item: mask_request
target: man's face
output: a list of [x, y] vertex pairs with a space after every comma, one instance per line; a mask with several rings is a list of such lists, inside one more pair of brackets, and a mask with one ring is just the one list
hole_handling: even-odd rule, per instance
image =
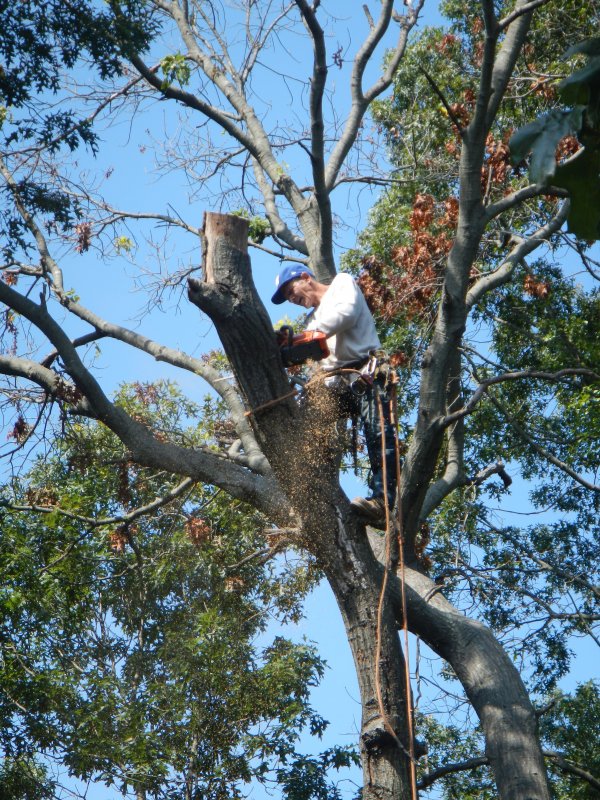
[[318, 298], [309, 275], [303, 275], [289, 282], [282, 288], [281, 292], [287, 301], [307, 308], [311, 308], [318, 304]]

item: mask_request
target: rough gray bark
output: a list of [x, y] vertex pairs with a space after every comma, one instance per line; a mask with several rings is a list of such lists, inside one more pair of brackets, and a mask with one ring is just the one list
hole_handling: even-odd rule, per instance
[[[416, 569], [405, 568], [405, 588], [409, 629], [420, 636], [432, 649], [452, 666], [480, 720], [485, 736], [487, 757], [495, 775], [500, 797], [507, 800], [544, 800], [549, 797], [544, 760], [538, 738], [537, 717], [518, 672], [507, 654], [488, 628], [458, 612], [439, 591], [440, 587]], [[397, 582], [392, 585], [398, 607], [401, 599], [400, 588]]]
[[[330, 420], [310, 417], [310, 409], [301, 409], [289, 394], [289, 386], [282, 368], [268, 317], [253, 286], [248, 256], [241, 244], [245, 222], [239, 218], [208, 215], [205, 230], [209, 242], [203, 282], [190, 280], [190, 300], [212, 317], [249, 407], [256, 436], [290, 502], [295, 544], [312, 553], [329, 581], [342, 615], [357, 670], [363, 713], [361, 740], [366, 798], [410, 797], [404, 666], [396, 628], [402, 617], [402, 595], [398, 577], [393, 578], [385, 595], [379, 625], [377, 612], [383, 582], [382, 555], [377, 549], [382, 537], [367, 539], [363, 526], [352, 514], [338, 483], [338, 459]], [[491, 632], [480, 623], [466, 618], [441, 595], [440, 589], [413, 564], [405, 569], [408, 629], [417, 634], [454, 669], [480, 719], [486, 738], [486, 750], [502, 800], [548, 800], [549, 796], [540, 746], [537, 737], [535, 713], [516, 669]], [[420, 498], [427, 486], [405, 486], [406, 497]], [[376, 652], [381, 656], [380, 686], [376, 686]], [[400, 740], [396, 742], [385, 726], [390, 724]], [[312, 441], [317, 429], [319, 436], [315, 446], [305, 446]], [[428, 442], [444, 434], [434, 430]], [[383, 718], [377, 695], [383, 699]]]

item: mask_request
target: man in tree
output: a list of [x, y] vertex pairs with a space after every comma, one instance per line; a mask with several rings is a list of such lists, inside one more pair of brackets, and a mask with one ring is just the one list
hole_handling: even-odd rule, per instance
[[385, 502], [387, 496], [388, 507], [393, 506], [396, 492], [396, 478], [395, 431], [391, 419], [391, 397], [389, 393], [389, 372], [372, 316], [362, 292], [348, 273], [338, 273], [329, 285], [318, 281], [309, 269], [288, 265], [283, 268], [276, 278], [276, 290], [272, 298], [274, 305], [288, 301], [312, 310], [309, 314], [307, 329], [319, 331], [327, 336], [329, 354], [322, 362], [325, 384], [335, 396], [341, 413], [358, 416], [364, 433], [371, 470], [370, 487], [372, 494], [370, 498], [356, 497], [351, 504], [353, 509], [373, 526], [385, 526], [386, 511]]

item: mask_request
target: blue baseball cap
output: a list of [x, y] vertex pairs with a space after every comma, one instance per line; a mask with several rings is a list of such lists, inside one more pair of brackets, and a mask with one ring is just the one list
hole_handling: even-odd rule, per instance
[[275, 282], [276, 290], [271, 299], [273, 304], [282, 304], [286, 299], [281, 291], [283, 287], [291, 281], [299, 277], [304, 274], [307, 274], [313, 278], [315, 277], [314, 273], [306, 267], [297, 265], [285, 265], [276, 277]]

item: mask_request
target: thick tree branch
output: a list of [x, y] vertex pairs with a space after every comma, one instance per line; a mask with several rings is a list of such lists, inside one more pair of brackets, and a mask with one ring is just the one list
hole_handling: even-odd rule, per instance
[[[541, 749], [537, 744], [537, 718], [514, 664], [490, 631], [480, 623], [464, 616], [440, 593], [439, 586], [418, 570], [406, 565], [403, 572], [409, 629], [423, 639], [432, 649], [452, 666], [479, 718], [486, 737], [486, 754], [502, 788], [502, 798], [549, 798]], [[398, 624], [402, 622], [402, 593], [399, 580], [390, 582], [390, 589], [396, 609]]]
[[568, 191], [554, 187], [549, 187], [543, 184], [531, 184], [515, 191], [503, 197], [499, 200], [486, 206], [486, 217], [490, 221], [505, 212], [519, 205], [527, 200], [544, 195], [564, 198], [568, 197]]
[[[66, 383], [62, 377], [52, 370], [34, 361], [14, 356], [8, 356], [0, 355], [0, 374], [18, 378], [23, 378], [34, 383], [43, 389], [50, 397], [60, 398], [66, 395], [76, 396], [76, 386]], [[71, 402], [71, 406], [74, 412], [90, 416], [93, 412], [91, 407], [83, 397]]]
[[[268, 464], [256, 442], [251, 428], [245, 415], [245, 410], [235, 389], [214, 369], [200, 360], [192, 358], [183, 353], [159, 344], [146, 337], [120, 326], [107, 322], [71, 298], [64, 290], [62, 272], [52, 256], [43, 233], [33, 217], [21, 203], [15, 181], [0, 158], [0, 168], [14, 196], [17, 207], [27, 227], [34, 237], [43, 264], [52, 276], [53, 288], [61, 304], [73, 314], [91, 325], [99, 335], [110, 337], [147, 353], [157, 360], [185, 369], [201, 376], [217, 391], [226, 403], [232, 415], [237, 432], [242, 442], [248, 464], [265, 475], [269, 470]], [[70, 352], [76, 353], [75, 344], [69, 343]], [[18, 293], [13, 292], [14, 301], [19, 297]]]
[[[496, 116], [515, 66], [517, 60], [520, 54], [530, 27], [533, 8], [527, 8], [533, 5], [523, 0], [517, 0], [513, 13], [513, 21], [505, 28], [506, 33], [500, 49], [493, 61], [493, 68], [490, 80], [490, 92], [486, 110], [485, 120], [483, 120], [484, 130], [484, 139]], [[494, 34], [494, 48], [500, 29], [496, 22]]]
[[[440, 505], [442, 501], [458, 487], [466, 484], [468, 480], [464, 472], [464, 424], [462, 420], [457, 420], [456, 424], [447, 429], [447, 448], [446, 463], [444, 474], [430, 485], [425, 496], [421, 512], [421, 519], [424, 520]], [[458, 350], [454, 353], [454, 359], [448, 384], [448, 410], [451, 412], [462, 405], [462, 394], [460, 380], [460, 354]]]
[[193, 373], [204, 379], [224, 400], [232, 416], [236, 431], [241, 440], [249, 464], [254, 469], [265, 474], [269, 471], [269, 466], [256, 442], [254, 435], [245, 415], [245, 408], [236, 389], [222, 376], [220, 372], [201, 360], [193, 358], [182, 352], [158, 343], [145, 336], [119, 325], [108, 322], [64, 295], [62, 304], [76, 316], [87, 322], [103, 335], [124, 343], [150, 355], [157, 361], [167, 363]]
[[309, 107], [311, 131], [311, 143], [310, 156], [314, 187], [314, 198], [320, 221], [320, 234], [318, 261], [319, 267], [323, 270], [323, 274], [318, 273], [318, 277], [332, 278], [335, 274], [335, 265], [333, 261], [332, 222], [330, 195], [331, 187], [326, 185], [325, 176], [323, 99], [327, 75], [326, 50], [323, 31], [317, 20], [314, 8], [304, 0], [295, 0], [300, 10], [304, 24], [313, 42], [313, 71], [311, 82]]
[[[0, 300], [34, 324], [48, 339], [57, 350], [68, 374], [89, 405], [90, 415], [102, 422], [115, 433], [130, 450], [133, 459], [146, 466], [166, 469], [174, 474], [186, 475], [197, 480], [217, 485], [235, 497], [254, 504], [259, 508], [279, 519], [282, 506], [282, 497], [279, 488], [272, 477], [259, 475], [221, 455], [210, 452], [199, 452], [173, 444], [158, 441], [144, 426], [130, 418], [126, 412], [109, 401], [97, 382], [83, 364], [70, 340], [44, 307], [37, 305], [0, 281]], [[48, 374], [37, 371], [37, 375], [47, 380]]]
[[494, 7], [491, 0], [482, 0], [482, 6], [485, 35], [480, 72], [479, 85], [474, 113], [467, 129], [469, 141], [478, 142], [481, 153], [483, 159], [483, 152], [482, 145], [485, 140], [489, 125], [485, 123], [491, 90], [498, 33]]
[[[418, 784], [418, 789], [424, 789], [432, 785], [440, 779], [448, 775], [471, 770], [490, 764], [488, 756], [481, 756], [454, 763], [444, 765], [429, 772], [421, 778]], [[593, 774], [567, 759], [563, 754], [549, 750], [543, 750], [544, 757], [554, 761], [561, 771], [575, 776], [583, 780], [596, 790], [600, 790], [600, 781]]]
[[267, 179], [261, 165], [257, 159], [252, 158], [253, 170], [257, 183], [259, 189], [263, 197], [265, 208], [265, 213], [275, 237], [283, 242], [290, 247], [305, 255], [309, 254], [305, 238], [300, 237], [290, 229], [281, 217], [277, 206], [276, 197], [271, 184]]
[[544, 750], [544, 756], [555, 762], [562, 772], [578, 777], [590, 785], [596, 792], [600, 792], [600, 779], [584, 768], [571, 761], [562, 754], [556, 751]]
[[551, 0], [531, 0], [520, 7], [516, 9], [498, 22], [498, 29], [501, 31], [508, 27], [514, 21], [519, 17], [547, 4]]
[[485, 755], [464, 760], [460, 762], [445, 764], [426, 773], [418, 782], [418, 788], [421, 790], [429, 787], [442, 778], [448, 775], [460, 772], [469, 771], [489, 764], [489, 760]]

